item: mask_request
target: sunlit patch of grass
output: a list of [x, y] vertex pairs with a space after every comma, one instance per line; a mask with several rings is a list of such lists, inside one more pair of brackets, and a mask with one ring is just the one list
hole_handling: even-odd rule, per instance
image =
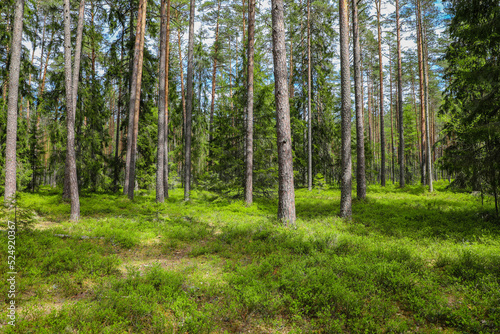
[[[18, 326], [6, 331], [19, 333], [34, 332], [146, 332], [274, 332], [278, 333], [333, 332], [473, 332], [496, 333], [500, 324], [500, 225], [493, 215], [492, 203], [462, 192], [453, 192], [446, 189], [447, 182], [436, 182], [434, 193], [429, 193], [425, 187], [369, 186], [367, 201], [354, 201], [352, 221], [338, 218], [340, 192], [337, 188], [297, 189], [296, 196], [298, 221], [295, 228], [285, 228], [276, 221], [276, 199], [257, 198], [250, 208], [244, 202], [204, 191], [193, 191], [190, 202], [184, 203], [182, 189], [173, 189], [164, 204], [154, 204], [154, 193], [139, 194], [133, 202], [120, 194], [84, 194], [81, 199], [82, 218], [78, 223], [68, 222], [69, 204], [60, 200], [60, 192], [45, 187], [37, 194], [22, 194], [20, 203], [37, 211], [45, 229], [20, 234], [18, 251], [20, 308]], [[7, 285], [2, 283], [0, 293], [5, 296]], [[1, 272], [7, 272], [5, 263], [0, 263]], [[7, 250], [3, 245], [0, 254], [5, 255]]]

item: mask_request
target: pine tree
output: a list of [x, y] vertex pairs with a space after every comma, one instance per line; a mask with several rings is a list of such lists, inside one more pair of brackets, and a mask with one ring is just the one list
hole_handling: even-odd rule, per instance
[[349, 44], [348, 6], [347, 0], [339, 0], [339, 15], [340, 37], [341, 73], [341, 97], [342, 101], [341, 122], [341, 134], [342, 138], [341, 151], [341, 193], [340, 216], [344, 218], [350, 218], [352, 215], [352, 176], [351, 171], [352, 167], [351, 150], [351, 107], [350, 84]]
[[191, 169], [191, 152], [192, 130], [193, 97], [193, 82], [194, 60], [194, 31], [195, 1], [191, 0], [190, 3], [189, 28], [188, 53], [187, 85], [185, 129], [185, 153], [184, 198], [185, 201], [189, 201], [190, 197]]
[[307, 0], [307, 54], [308, 68], [307, 72], [308, 92], [308, 114], [307, 118], [308, 134], [307, 138], [308, 138], [307, 150], [308, 154], [308, 191], [312, 190], [312, 152], [312, 114], [311, 107], [312, 109], [311, 97], [312, 93], [311, 80], [312, 71], [311, 70], [311, 16], [310, 14], [311, 0]]
[[284, 15], [284, 9], [283, 0], [272, 0], [271, 6], [272, 16], [272, 33], [275, 91], [277, 134], [278, 160], [279, 170], [278, 174], [279, 182], [278, 218], [286, 226], [291, 226], [295, 225], [296, 216], [295, 211], [295, 202], [293, 174], [293, 162], [291, 136], [289, 99], [287, 77], [286, 51], [285, 42]]
[[405, 187], [405, 156], [404, 149], [405, 145], [404, 138], [403, 109], [404, 111], [403, 100], [402, 70], [401, 43], [401, 39], [400, 32], [401, 28], [400, 24], [399, 5], [399, 0], [396, 0], [395, 7], [396, 5], [396, 14], [397, 48], [397, 52], [398, 56], [397, 58], [398, 68], [397, 89], [398, 97], [397, 99], [399, 135], [399, 150], [398, 154], [400, 170], [400, 175], [399, 184], [401, 188]]
[[137, 142], [139, 122], [140, 100], [142, 79], [143, 57], [146, 20], [147, 4], [147, 0], [140, 0], [137, 22], [136, 36], [134, 50], [133, 67], [131, 83], [129, 110], [129, 119], [127, 145], [127, 153], [124, 194], [125, 192], [131, 200], [134, 198], [136, 161], [137, 151]]
[[364, 136], [363, 102], [362, 91], [362, 85], [361, 50], [360, 46], [358, 14], [358, 9], [357, 0], [352, 0], [352, 19], [353, 41], [353, 63], [355, 86], [356, 120], [356, 131], [357, 139], [356, 137], [357, 151], [357, 170], [356, 174], [357, 190], [357, 198], [362, 200], [366, 198], [366, 178]]
[[384, 113], [384, 95], [383, 91], [384, 83], [383, 67], [382, 50], [382, 39], [381, 16], [381, 0], [376, 0], [377, 21], [378, 39], [378, 45], [379, 67], [379, 105], [380, 127], [380, 149], [381, 153], [380, 178], [381, 186], [385, 187], [386, 183], [386, 174], [385, 165], [386, 155], [385, 144]]
[[245, 159], [246, 163], [245, 182], [245, 201], [247, 205], [251, 205], [253, 201], [253, 129], [254, 117], [253, 113], [254, 99], [254, 42], [255, 20], [255, 0], [249, 0], [248, 9], [248, 37], [247, 60], [248, 64], [247, 83], [247, 116], [246, 139], [246, 155]]
[[5, 190], [4, 197], [5, 203], [9, 203], [14, 199], [16, 191], [16, 170], [17, 152], [16, 148], [17, 142], [17, 125], [19, 78], [22, 48], [21, 50], [23, 28], [24, 6], [24, 0], [17, 0], [15, 4], [14, 17], [11, 58], [9, 70], [8, 112], [7, 121], [6, 155], [5, 166]]
[[[65, 79], [67, 120], [67, 164], [70, 196], [71, 202], [71, 209], [70, 220], [77, 221], [80, 215], [80, 209], [76, 163], [75, 140], [75, 106], [74, 85], [77, 85], [72, 74], [71, 51], [71, 35], [70, 8], [70, 4], [69, 0], [64, 0], [64, 47]], [[75, 55], [75, 66], [78, 60], [79, 61]], [[82, 17], [82, 25], [83, 23], [83, 15]]]
[[160, 26], [160, 42], [159, 49], [160, 53], [159, 62], [159, 73], [158, 106], [158, 130], [157, 159], [156, 182], [156, 202], [163, 203], [164, 201], [164, 168], [168, 168], [164, 166], [165, 160], [165, 132], [166, 128], [165, 124], [166, 104], [166, 100], [168, 97], [165, 92], [167, 79], [166, 76], [166, 46], [167, 42], [166, 5], [165, 0], [161, 0], [160, 18], [161, 21]]

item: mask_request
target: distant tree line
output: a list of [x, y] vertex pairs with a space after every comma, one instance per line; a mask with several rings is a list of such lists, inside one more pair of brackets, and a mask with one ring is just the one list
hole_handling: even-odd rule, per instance
[[[340, 216], [351, 216], [351, 189], [354, 181], [358, 199], [366, 198], [366, 183], [426, 184], [432, 192], [433, 179], [453, 176], [457, 184], [477, 188], [498, 198], [498, 111], [495, 106], [498, 82], [498, 1], [445, 1], [444, 8], [430, 0], [369, 1], [273, 0], [269, 3], [241, 0], [187, 1], [171, 0], [66, 1], [5, 0], [0, 5], [0, 108], [1, 190], [7, 203], [18, 190], [36, 191], [40, 185], [61, 186], [72, 207], [71, 220], [79, 219], [79, 191], [122, 191], [132, 199], [138, 189], [155, 190], [158, 203], [167, 199], [169, 187], [183, 186], [187, 201], [193, 186], [245, 199], [250, 206], [254, 196], [268, 196], [277, 190], [279, 199], [278, 217], [286, 224], [295, 223], [294, 187], [312, 188], [320, 184], [340, 185], [342, 192]], [[452, 17], [446, 22], [443, 9]], [[466, 22], [468, 29], [458, 28]]]

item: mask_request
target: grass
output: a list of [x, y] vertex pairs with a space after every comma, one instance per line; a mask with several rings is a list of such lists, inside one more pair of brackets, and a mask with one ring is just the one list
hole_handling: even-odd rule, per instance
[[[18, 276], [18, 317], [16, 327], [7, 326], [5, 316], [0, 319], [1, 331], [8, 333], [269, 333], [408, 333], [500, 333], [500, 222], [493, 216], [493, 204], [487, 200], [483, 207], [479, 198], [466, 193], [447, 191], [444, 183], [437, 182], [433, 194], [418, 185], [405, 188], [369, 186], [367, 201], [354, 201], [352, 222], [337, 218], [340, 196], [338, 189], [308, 191], [300, 188], [296, 193], [297, 229], [285, 229], [275, 221], [277, 199], [258, 198], [252, 206], [202, 191], [193, 191], [190, 203], [184, 203], [182, 189], [174, 189], [165, 205], [154, 204], [154, 194], [143, 194], [130, 202], [126, 197], [108, 194], [83, 194], [81, 199], [82, 219], [77, 223], [68, 222], [69, 204], [61, 201], [59, 192], [46, 188], [35, 194], [21, 194], [19, 201], [21, 206], [36, 211], [38, 225], [34, 230], [19, 233], [16, 241]], [[2, 277], [0, 292], [3, 302], [2, 313], [7, 314], [7, 277]], [[7, 259], [7, 243], [2, 241], [0, 252]], [[6, 260], [0, 266], [1, 273], [8, 272]]]

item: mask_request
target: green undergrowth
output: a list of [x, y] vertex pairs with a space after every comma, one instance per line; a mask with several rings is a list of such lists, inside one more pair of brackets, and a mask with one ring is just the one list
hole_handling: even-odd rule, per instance
[[[107, 194], [88, 194], [81, 197], [82, 219], [76, 223], [68, 222], [69, 204], [61, 201], [59, 192], [44, 188], [37, 194], [20, 194], [19, 205], [34, 212], [39, 225], [33, 230], [19, 231], [16, 242], [18, 277], [18, 317], [16, 327], [7, 326], [4, 317], [0, 322], [5, 333], [298, 333], [414, 333], [499, 333], [500, 324], [500, 223], [495, 216], [491, 200], [487, 198], [483, 206], [479, 197], [446, 190], [446, 183], [437, 182], [435, 193], [429, 193], [419, 185], [405, 188], [370, 186], [366, 201], [354, 201], [352, 221], [337, 218], [341, 191], [334, 189], [296, 190], [297, 221], [296, 228], [284, 228], [275, 220], [277, 201], [273, 198], [257, 198], [252, 206], [207, 192], [193, 191], [191, 202], [184, 202], [182, 189], [174, 189], [165, 204], [154, 204], [154, 194], [142, 194], [132, 201], [123, 196]], [[0, 284], [0, 294], [4, 303], [8, 303], [6, 277]], [[2, 243], [1, 251], [4, 259], [7, 253], [6, 243]], [[0, 265], [1, 272], [7, 272], [7, 264], [5, 260]]]

